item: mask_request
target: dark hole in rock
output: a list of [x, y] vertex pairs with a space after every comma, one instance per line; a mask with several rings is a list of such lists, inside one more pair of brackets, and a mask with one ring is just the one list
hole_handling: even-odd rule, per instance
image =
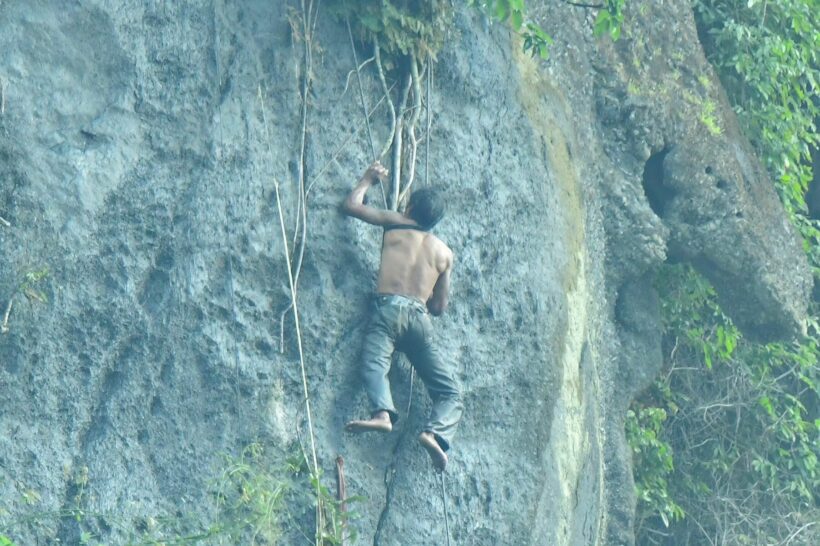
[[729, 187], [729, 183], [725, 180], [723, 179], [719, 179], [716, 184], [717, 188], [721, 190], [725, 190]]
[[163, 412], [164, 406], [161, 400], [157, 395], [152, 400], [150, 410], [152, 416], [157, 416]]
[[[22, 352], [17, 344], [7, 344], [3, 347], [0, 347], [0, 363], [2, 363], [1, 367], [10, 374], [16, 375], [21, 370]], [[5, 305], [1, 307], [5, 310]]]
[[112, 394], [117, 391], [123, 386], [125, 379], [125, 374], [117, 370], [111, 370], [106, 375], [103, 382], [103, 391], [108, 394]]
[[711, 175], [713, 172], [713, 170], [711, 166], [707, 166], [705, 169], [705, 173], [708, 175]]
[[299, 175], [299, 168], [298, 163], [294, 160], [292, 160], [288, 162], [288, 166], [290, 174], [296, 179], [298, 179]]
[[173, 267], [175, 263], [174, 252], [174, 248], [167, 246], [157, 255], [156, 262], [156, 268], [166, 271], [170, 271]]
[[154, 269], [149, 275], [143, 287], [143, 289], [138, 299], [139, 303], [144, 306], [147, 311], [152, 314], [156, 313], [162, 307], [170, 293], [170, 278], [167, 272], [160, 269]]
[[255, 344], [255, 348], [262, 354], [268, 357], [272, 357], [274, 350], [272, 346], [267, 342], [263, 340], [258, 340]]
[[659, 217], [663, 217], [670, 201], [674, 198], [675, 194], [673, 189], [664, 184], [664, 172], [663, 163], [666, 156], [669, 152], [669, 147], [664, 149], [651, 155], [645, 164], [642, 180], [644, 190], [651, 208]]

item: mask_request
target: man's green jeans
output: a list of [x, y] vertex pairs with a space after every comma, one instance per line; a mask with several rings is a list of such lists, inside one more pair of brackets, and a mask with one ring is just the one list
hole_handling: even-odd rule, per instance
[[426, 386], [433, 402], [432, 412], [424, 430], [433, 433], [444, 452], [448, 450], [457, 424], [463, 412], [463, 406], [460, 386], [456, 377], [454, 365], [445, 362], [433, 344], [433, 327], [424, 303], [413, 298], [396, 295], [377, 295], [375, 309], [365, 335], [362, 353], [362, 374], [367, 394], [374, 412], [385, 410], [390, 414], [391, 421], [395, 422], [398, 418], [391, 394], [388, 375], [394, 350], [398, 350], [406, 354], [410, 362]]

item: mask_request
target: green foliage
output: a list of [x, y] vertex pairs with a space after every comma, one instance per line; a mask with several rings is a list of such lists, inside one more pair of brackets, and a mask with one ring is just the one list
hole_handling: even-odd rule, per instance
[[699, 119], [711, 134], [718, 135], [722, 133], [722, 129], [719, 124], [715, 115], [714, 115], [716, 107], [715, 103], [709, 99], [703, 102]]
[[[361, 36], [376, 35], [388, 55], [413, 55], [420, 59], [430, 55], [435, 59], [453, 25], [454, 10], [450, 0], [337, 0], [328, 7], [333, 15], [354, 25]], [[548, 47], [553, 41], [537, 24], [528, 19], [524, 0], [467, 0], [468, 5], [480, 10], [496, 21], [507, 23], [522, 36], [525, 51], [548, 59]]]
[[310, 536], [312, 532], [300, 528], [299, 522], [304, 520], [303, 515], [293, 510], [308, 506], [319, 507], [323, 524], [316, 542], [317, 546], [342, 544], [346, 541], [354, 542], [357, 534], [352, 522], [359, 516], [354, 512], [347, 510], [347, 506], [358, 501], [361, 497], [352, 497], [339, 501], [322, 482], [321, 477], [313, 474], [303, 453], [287, 457], [283, 466], [267, 456], [261, 443], [253, 443], [243, 449], [238, 457], [225, 456], [225, 465], [215, 483], [214, 497], [217, 508], [217, 520], [207, 525], [196, 525], [201, 531], [186, 535], [174, 530], [181, 525], [179, 521], [151, 522], [151, 531], [142, 539], [142, 543], [159, 544], [182, 544], [207, 538], [209, 544], [233, 544], [262, 545], [279, 544], [289, 535]]
[[[695, 5], [698, 23], [708, 58], [716, 68], [744, 129], [774, 178], [783, 203], [793, 215], [802, 216], [806, 211], [805, 194], [812, 178], [811, 149], [820, 145], [816, 122], [820, 114], [820, 101], [816, 100], [820, 92], [820, 10], [816, 0], [695, 0]], [[809, 253], [814, 267], [820, 266], [816, 250], [820, 237], [817, 223], [801, 217], [794, 221], [813, 250]]]
[[[633, 405], [628, 424], [630, 444], [641, 452], [635, 471], [640, 496], [638, 542], [642, 544], [815, 544], [820, 542], [819, 475], [817, 461], [820, 454], [818, 368], [820, 338], [816, 308], [812, 310], [808, 337], [796, 342], [761, 345], [745, 339], [719, 308], [713, 288], [689, 268], [666, 266], [660, 274], [658, 287], [663, 303], [666, 373], [644, 397]], [[820, 225], [806, 216], [805, 194], [812, 176], [810, 151], [820, 143], [817, 132], [820, 35], [820, 11], [815, 0], [695, 0], [696, 16], [704, 48], [736, 110], [743, 129], [763, 159], [791, 219], [803, 236], [804, 248], [817, 277], [820, 268]], [[674, 521], [663, 516], [667, 496], [686, 512], [683, 520]], [[669, 417], [664, 421], [647, 417], [661, 410]], [[700, 120], [709, 127], [710, 112], [704, 107]], [[664, 458], [674, 452], [674, 464], [671, 471]]]
[[246, 447], [238, 458], [226, 457], [226, 465], [218, 479], [215, 497], [218, 509], [218, 515], [216, 529], [220, 531], [220, 543], [235, 544], [276, 544], [282, 534], [281, 521], [288, 484], [280, 472], [270, 470], [262, 458], [264, 451], [260, 444], [255, 443]]
[[640, 509], [638, 515], [639, 522], [656, 514], [660, 517], [667, 528], [672, 521], [680, 520], [684, 515], [683, 509], [670, 497], [667, 477], [674, 471], [674, 466], [671, 446], [660, 438], [663, 423], [668, 419], [664, 408], [642, 407], [637, 411], [629, 410], [627, 414], [626, 427], [626, 436], [633, 453], [633, 464], [641, 470], [635, 484]]
[[[78, 544], [100, 546], [99, 535], [115, 529], [122, 543], [128, 546], [162, 546], [202, 544], [232, 546], [238, 544], [253, 546], [281, 544], [297, 536], [305, 538], [305, 542], [322, 546], [354, 543], [357, 535], [353, 524], [359, 515], [350, 509], [362, 497], [351, 497], [339, 501], [320, 479], [311, 473], [303, 453], [287, 457], [270, 457], [259, 442], [245, 447], [238, 456], [224, 456], [224, 465], [211, 485], [211, 502], [201, 507], [198, 515], [178, 513], [171, 517], [145, 516], [129, 521], [112, 514], [95, 513], [88, 509], [87, 487], [89, 479], [87, 467], [83, 467], [69, 479], [69, 507], [58, 511], [39, 511], [29, 507], [22, 518], [12, 522], [0, 521], [0, 546], [16, 546], [5, 534], [25, 526], [53, 525], [58, 522], [75, 527]], [[310, 508], [321, 507], [322, 527], [317, 540], [313, 540], [314, 531], [302, 527], [310, 524]], [[31, 489], [21, 488], [20, 503], [33, 507], [41, 501], [39, 495]], [[201, 513], [212, 509], [212, 517], [204, 519]]]
[[606, 0], [604, 4], [604, 8], [599, 11], [594, 24], [594, 36], [608, 35], [614, 40], [618, 40], [620, 36], [624, 18], [623, 10], [625, 6], [625, 0]]
[[667, 265], [659, 275], [657, 286], [663, 302], [665, 373], [643, 397], [633, 405], [627, 420], [627, 437], [635, 455], [635, 480], [639, 499], [637, 536], [641, 544], [685, 544], [693, 534], [699, 537], [693, 543], [748, 544], [779, 544], [791, 538], [793, 544], [812, 544], [812, 529], [804, 524], [817, 519], [820, 484], [817, 408], [820, 401], [818, 385], [819, 334], [816, 325], [802, 343], [773, 343], [761, 345], [745, 339], [718, 305], [713, 287], [689, 267]]
[[468, 5], [478, 9], [490, 17], [502, 23], [509, 22], [513, 30], [521, 35], [524, 51], [530, 53], [533, 57], [537, 55], [545, 60], [549, 58], [549, 47], [553, 42], [552, 38], [537, 24], [527, 19], [526, 8], [524, 0], [468, 0]]
[[[434, 58], [443, 45], [452, 27], [454, 12], [452, 3], [448, 0], [333, 0], [328, 8], [331, 14], [341, 20], [350, 21], [361, 37], [377, 36], [388, 55], [411, 55], [422, 58], [429, 54]], [[546, 60], [549, 56], [549, 47], [554, 41], [539, 25], [528, 17], [525, 0], [467, 0], [467, 5], [479, 10], [492, 20], [509, 25], [521, 37], [524, 51]], [[623, 12], [625, 0], [606, 0], [596, 18], [594, 29], [596, 37], [605, 34], [617, 40], [620, 34], [624, 17]]]
[[386, 53], [393, 56], [408, 55], [424, 58], [429, 55], [435, 58], [452, 26], [453, 8], [450, 0], [335, 0], [326, 7], [332, 15], [341, 20], [350, 22], [360, 36], [365, 37], [372, 35], [379, 36], [381, 45]]
[[552, 38], [536, 24], [532, 23], [527, 23], [524, 31], [520, 32], [523, 38], [523, 47], [525, 52], [530, 52], [533, 57], [536, 54], [544, 60], [548, 59], [549, 55], [549, 47], [553, 42]]
[[359, 502], [365, 498], [357, 495], [339, 501], [323, 483], [320, 476], [310, 476], [311, 486], [317, 497], [321, 502], [323, 512], [322, 517], [324, 524], [321, 534], [321, 539], [325, 544], [340, 545], [346, 542], [355, 542], [358, 535], [356, 529], [349, 524], [359, 517], [358, 513], [348, 510], [350, 504]]
[[364, 499], [360, 496], [354, 496], [339, 500], [323, 482], [321, 472], [316, 476], [307, 465], [307, 458], [303, 455], [291, 457], [288, 462], [288, 471], [301, 485], [290, 498], [290, 502], [297, 505], [308, 505], [312, 504], [321, 510], [321, 520], [323, 524], [319, 536], [320, 544], [326, 544], [335, 545], [347, 542], [355, 542], [357, 535], [355, 527], [351, 525], [359, 516], [355, 511], [349, 510], [350, 506]]

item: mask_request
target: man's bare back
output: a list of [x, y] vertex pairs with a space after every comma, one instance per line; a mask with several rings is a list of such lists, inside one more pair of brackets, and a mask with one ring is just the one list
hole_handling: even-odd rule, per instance
[[448, 247], [433, 234], [413, 229], [396, 229], [385, 231], [382, 249], [381, 262], [376, 290], [383, 294], [395, 294], [409, 296], [427, 303], [432, 313], [436, 315], [440, 314], [446, 304], [446, 295], [449, 282], [449, 275], [452, 263], [452, 253]]
[[440, 315], [446, 309], [449, 290], [450, 273], [453, 262], [453, 253], [441, 240], [421, 227], [412, 217], [412, 205], [403, 214], [396, 211], [376, 209], [363, 204], [364, 196], [371, 185], [386, 177], [388, 172], [377, 162], [367, 170], [344, 204], [344, 209], [347, 214], [371, 224], [381, 226], [385, 228], [377, 287], [378, 293], [408, 296], [425, 302], [431, 314]]

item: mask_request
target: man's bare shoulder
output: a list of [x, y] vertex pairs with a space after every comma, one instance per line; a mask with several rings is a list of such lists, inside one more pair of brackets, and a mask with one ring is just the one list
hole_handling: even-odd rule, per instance
[[454, 254], [448, 245], [434, 234], [428, 234], [429, 239], [431, 242], [431, 246], [438, 260], [446, 262], [447, 266], [451, 265], [454, 259]]
[[433, 233], [429, 232], [425, 234], [430, 246], [434, 247], [436, 251], [443, 252], [452, 253], [452, 252], [448, 245], [441, 239]]

